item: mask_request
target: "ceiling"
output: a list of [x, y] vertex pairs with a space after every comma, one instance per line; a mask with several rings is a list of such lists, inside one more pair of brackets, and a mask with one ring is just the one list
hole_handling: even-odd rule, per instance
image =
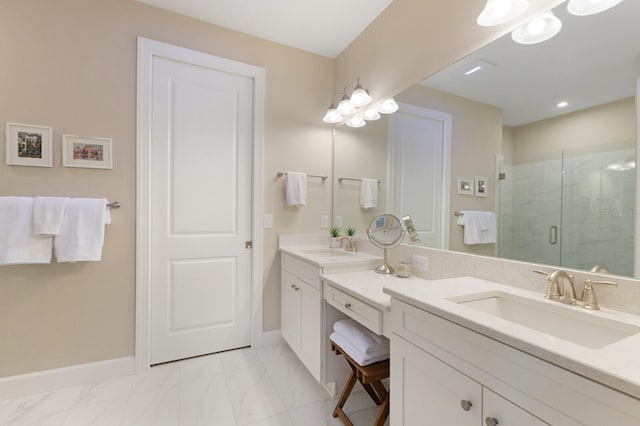
[[[581, 17], [570, 15], [564, 3], [554, 9], [554, 14], [562, 20], [563, 26], [559, 34], [545, 42], [533, 45], [523, 45], [513, 42], [509, 34], [477, 51], [424, 81], [423, 85], [502, 108], [504, 123], [509, 126], [517, 126], [605, 103], [634, 96], [636, 89], [636, 80], [640, 75], [634, 65], [637, 57], [640, 62], [640, 26], [637, 21], [640, 14], [640, 0], [627, 0], [607, 11], [596, 15]], [[480, 60], [496, 66], [467, 76], [463, 75], [472, 62]], [[556, 107], [557, 103], [565, 99], [570, 105], [561, 110]]]
[[137, 0], [141, 2], [231, 29], [330, 58], [336, 58], [393, 0]]

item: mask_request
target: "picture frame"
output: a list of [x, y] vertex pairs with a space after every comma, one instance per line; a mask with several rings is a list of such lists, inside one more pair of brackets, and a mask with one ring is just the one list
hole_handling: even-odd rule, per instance
[[69, 167], [103, 169], [113, 169], [112, 138], [82, 136], [64, 134], [62, 140], [62, 149], [63, 167]]
[[53, 131], [52, 127], [36, 125], [6, 122], [5, 157], [6, 165], [44, 167], [53, 167], [53, 154], [52, 145]]
[[457, 193], [461, 195], [474, 195], [474, 178], [458, 177], [457, 180]]
[[487, 177], [477, 176], [475, 177], [474, 194], [474, 195], [478, 197], [487, 197], [488, 193], [488, 187]]

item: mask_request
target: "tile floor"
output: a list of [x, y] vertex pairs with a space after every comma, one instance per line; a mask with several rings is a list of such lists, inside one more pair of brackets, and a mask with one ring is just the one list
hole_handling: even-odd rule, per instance
[[[241, 349], [152, 367], [148, 374], [127, 377], [35, 395], [0, 402], [0, 425], [5, 426], [278, 426], [340, 426], [342, 422], [330, 416], [335, 403], [308, 372], [286, 344], [258, 349]], [[357, 392], [349, 398], [345, 410], [356, 426], [372, 425], [378, 410], [365, 392]]]

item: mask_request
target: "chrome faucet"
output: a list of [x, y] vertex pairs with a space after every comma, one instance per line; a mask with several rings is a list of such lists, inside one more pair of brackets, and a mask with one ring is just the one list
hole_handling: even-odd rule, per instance
[[345, 247], [345, 251], [354, 253], [357, 252], [357, 240], [343, 236], [338, 238], [338, 242], [339, 240], [342, 246], [342, 241], [346, 241]]
[[574, 285], [574, 277], [561, 270], [556, 270], [550, 273], [544, 272], [545, 271], [534, 270], [533, 272], [541, 274], [546, 276], [546, 280], [549, 284], [545, 298], [552, 300], [556, 300], [562, 303], [570, 305], [576, 305], [576, 295]]

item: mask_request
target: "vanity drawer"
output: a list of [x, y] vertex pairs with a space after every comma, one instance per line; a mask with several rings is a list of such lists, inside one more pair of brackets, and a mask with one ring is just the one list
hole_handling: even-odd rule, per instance
[[282, 253], [281, 260], [281, 268], [296, 276], [320, 291], [321, 287], [320, 275], [322, 271], [319, 267], [312, 265], [288, 255]]
[[326, 302], [366, 327], [377, 334], [383, 335], [382, 318], [382, 311], [369, 305], [350, 295], [340, 290], [325, 282], [324, 285], [324, 298]]

